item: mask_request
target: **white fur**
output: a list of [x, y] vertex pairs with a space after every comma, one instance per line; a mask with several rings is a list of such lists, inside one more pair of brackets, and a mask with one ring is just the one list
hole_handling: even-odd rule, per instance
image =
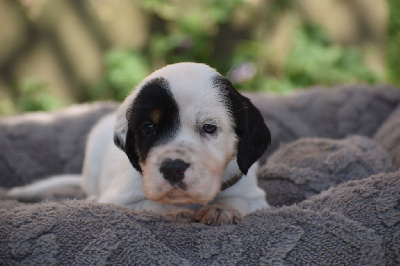
[[[145, 79], [136, 89], [120, 106], [116, 113], [106, 116], [96, 124], [89, 135], [86, 147], [82, 177], [82, 186], [89, 199], [102, 203], [112, 203], [138, 210], [147, 210], [162, 214], [166, 214], [172, 211], [182, 209], [182, 203], [216, 204], [237, 210], [242, 216], [254, 211], [268, 206], [265, 200], [265, 192], [257, 186], [257, 180], [256, 176], [257, 164], [253, 165], [249, 170], [247, 175], [242, 177], [236, 184], [220, 193], [220, 184], [240, 172], [236, 159], [237, 137], [233, 129], [233, 122], [226, 108], [221, 102], [212, 83], [211, 77], [218, 73], [204, 64], [186, 63], [165, 67], [155, 72]], [[168, 81], [170, 90], [180, 109], [181, 129], [172, 140], [165, 144], [157, 146], [151, 149], [145, 162], [141, 162], [143, 176], [132, 167], [125, 153], [116, 147], [113, 142], [113, 135], [117, 137], [124, 147], [128, 128], [126, 112], [146, 82], [156, 77], [163, 77]], [[184, 181], [187, 186], [187, 191], [182, 191], [172, 187], [159, 171], [161, 162], [167, 158], [180, 159], [191, 164], [185, 173]], [[14, 188], [9, 192], [9, 196], [18, 197], [28, 197], [53, 188], [77, 183], [68, 183], [66, 178], [41, 181], [22, 188]], [[194, 129], [206, 123], [212, 123], [217, 125], [221, 132], [216, 138], [208, 138], [201, 135]]]
[[30, 185], [21, 187], [15, 187], [7, 192], [7, 196], [11, 198], [17, 198], [27, 200], [40, 197], [44, 192], [60, 188], [73, 186], [80, 187], [82, 180], [81, 175], [56, 175], [43, 180], [40, 180]]

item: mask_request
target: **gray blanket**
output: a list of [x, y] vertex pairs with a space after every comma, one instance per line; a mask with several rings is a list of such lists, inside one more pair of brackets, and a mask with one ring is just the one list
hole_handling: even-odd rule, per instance
[[329, 90], [315, 89], [288, 96], [248, 94], [259, 108], [272, 132], [273, 145], [263, 158], [259, 176], [260, 186], [266, 190], [268, 202], [275, 207], [250, 214], [239, 224], [214, 227], [197, 224], [175, 224], [156, 214], [135, 211], [113, 205], [91, 203], [76, 199], [84, 197], [80, 191], [70, 190], [58, 191], [36, 203], [17, 202], [3, 197], [6, 188], [27, 183], [51, 174], [80, 172], [86, 134], [98, 118], [115, 109], [116, 105], [111, 103], [78, 106], [53, 113], [31, 114], [0, 119], [0, 187], [0, 257], [0, 265], [27, 264], [193, 264], [302, 264], [387, 265], [400, 264], [400, 109], [396, 109], [400, 102], [400, 89], [383, 86], [372, 88], [350, 87]]

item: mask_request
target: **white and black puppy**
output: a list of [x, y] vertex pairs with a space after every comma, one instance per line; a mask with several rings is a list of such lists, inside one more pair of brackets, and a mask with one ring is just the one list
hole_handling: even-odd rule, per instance
[[50, 188], [79, 182], [89, 199], [104, 203], [111, 203], [138, 210], [147, 210], [161, 214], [179, 222], [198, 221], [202, 223], [214, 225], [236, 223], [246, 214], [268, 206], [265, 200], [265, 192], [258, 187], [256, 175], [258, 159], [270, 144], [270, 133], [260, 113], [250, 100], [239, 93], [227, 79], [207, 65], [194, 63], [180, 63], [164, 67], [148, 76], [120, 106], [116, 113], [105, 117], [96, 124], [90, 134], [87, 143], [82, 178], [57, 177], [24, 187], [11, 189], [9, 195], [15, 197], [33, 196]]

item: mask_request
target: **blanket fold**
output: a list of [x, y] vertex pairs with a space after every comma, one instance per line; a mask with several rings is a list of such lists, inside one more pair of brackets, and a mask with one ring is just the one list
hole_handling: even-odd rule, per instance
[[347, 182], [311, 198], [297, 205], [261, 210], [246, 216], [239, 225], [212, 227], [200, 224], [175, 224], [158, 215], [128, 209], [112, 205], [70, 200], [60, 203], [44, 203], [14, 208], [1, 213], [0, 231], [4, 240], [0, 244], [0, 253], [6, 255], [0, 257], [0, 264], [15, 263], [42, 264], [89, 264], [209, 264], [216, 262], [223, 264], [270, 264], [274, 263], [295, 264], [354, 264], [371, 265], [384, 263], [389, 265], [399, 263], [398, 247], [399, 249], [400, 214], [398, 203], [400, 199], [400, 171], [395, 173], [376, 175], [366, 179]]

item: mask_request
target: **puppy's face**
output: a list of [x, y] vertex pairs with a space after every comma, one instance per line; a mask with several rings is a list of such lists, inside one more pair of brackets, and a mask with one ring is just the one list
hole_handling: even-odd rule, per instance
[[128, 96], [118, 111], [115, 129], [115, 143], [125, 151], [133, 167], [143, 174], [143, 191], [149, 199], [162, 203], [176, 204], [189, 203], [208, 203], [220, 192], [222, 182], [247, 172], [248, 168], [259, 158], [270, 142], [270, 134], [259, 112], [248, 100], [236, 91], [228, 80], [206, 65], [191, 63], [182, 63], [165, 67], [155, 72], [145, 79], [132, 95]]

